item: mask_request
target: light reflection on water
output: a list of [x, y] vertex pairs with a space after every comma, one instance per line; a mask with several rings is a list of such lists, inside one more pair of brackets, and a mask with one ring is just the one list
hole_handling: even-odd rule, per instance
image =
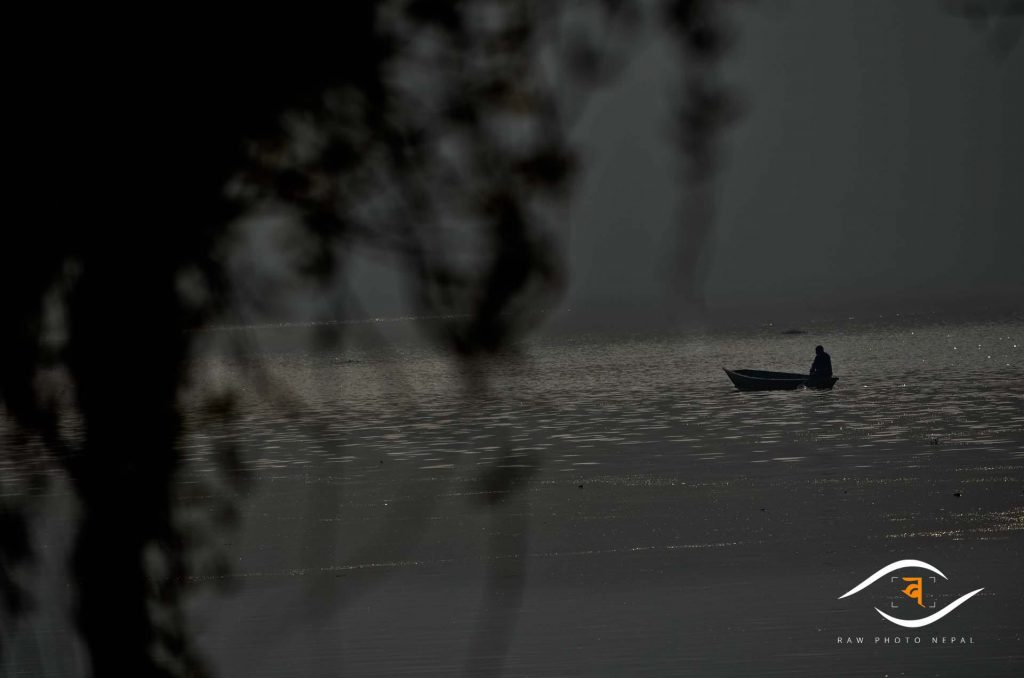
[[[226, 675], [451, 675], [458, 672], [478, 625], [480, 592], [493, 564], [523, 559], [529, 574], [508, 659], [509, 675], [714, 675], [861, 675], [890, 667], [1014, 674], [1001, 655], [1019, 663], [1020, 537], [1024, 532], [1020, 482], [1024, 456], [1023, 321], [980, 324], [853, 323], [793, 337], [774, 330], [611, 339], [587, 336], [537, 341], [516, 360], [492, 360], [485, 391], [470, 382], [449, 357], [407, 345], [340, 352], [266, 352], [259, 356], [262, 374], [274, 387], [263, 391], [237, 361], [207, 356], [195, 378], [198, 387], [234, 383], [243, 392], [239, 415], [230, 425], [197, 427], [182, 444], [188, 463], [182, 485], [214, 475], [216, 445], [234, 443], [256, 481], [242, 508], [240, 534], [229, 536], [230, 572], [195, 577], [245, 582], [244, 592], [196, 605], [204, 644]], [[985, 653], [900, 656], [835, 653], [834, 633], [884, 633], [882, 628], [856, 626], [874, 611], [861, 600], [839, 609], [836, 595], [895, 553], [934, 551], [942, 567], [965, 579], [974, 571], [995, 594], [957, 613], [965, 628], [987, 632]], [[840, 380], [833, 391], [737, 392], [720, 367], [805, 371], [819, 342], [830, 352]], [[527, 499], [506, 505], [503, 524], [479, 499], [491, 492], [474, 481], [482, 470], [496, 467], [518, 472], [535, 468]], [[481, 542], [529, 530], [529, 545], [521, 552], [487, 552]], [[13, 462], [0, 473], [19, 474]]]
[[[239, 419], [225, 431], [196, 433], [185, 445], [197, 471], [207, 467], [210, 444], [226, 437], [245, 444], [245, 463], [252, 471], [289, 470], [311, 462], [347, 465], [346, 477], [358, 478], [382, 460], [430, 473], [467, 465], [488, 465], [507, 454], [530, 454], [548, 472], [578, 473], [581, 467], [600, 467], [608, 472], [698, 464], [721, 469], [754, 463], [812, 463], [823, 468], [871, 467], [935, 455], [982, 453], [1008, 459], [1024, 457], [1024, 396], [1020, 323], [1001, 324], [863, 327], [789, 337], [770, 330], [714, 336], [657, 336], [612, 340], [588, 337], [541, 341], [515, 359], [490, 361], [488, 392], [467, 395], [465, 377], [449, 358], [426, 349], [404, 348], [401, 352], [283, 353], [263, 355], [261, 368], [289, 395], [291, 406], [252, 398]], [[726, 378], [720, 367], [805, 371], [819, 341], [831, 352], [839, 381], [834, 391], [738, 392]], [[218, 379], [239, 377], [231, 364], [212, 362], [211, 371]], [[790, 449], [813, 450], [813, 454], [788, 454]]]
[[[520, 621], [508, 630], [507, 675], [862, 675], [887, 671], [1015, 674], [1005, 659], [1019, 663], [1019, 560], [1024, 521], [1019, 503], [1024, 436], [1021, 342], [1024, 322], [927, 326], [899, 322], [886, 325], [852, 324], [794, 337], [769, 330], [704, 335], [564, 338], [535, 342], [518, 359], [492, 360], [485, 390], [469, 382], [448, 357], [423, 349], [265, 353], [262, 368], [287, 396], [288, 406], [250, 390], [240, 418], [225, 430], [196, 433], [188, 450], [195, 470], [211, 469], [210, 446], [216, 439], [240, 442], [260, 494], [247, 511], [247, 542], [230, 577], [250, 587], [225, 610], [218, 600], [205, 618], [217, 621], [205, 642], [237, 675], [274, 675], [283, 657], [315, 657], [312, 672], [335, 666], [357, 675], [456, 674], [480, 623], [480, 592], [498, 564], [521, 560], [527, 573], [522, 601], [509, 603]], [[876, 648], [860, 654], [836, 652], [836, 634], [883, 633], [868, 602], [835, 603], [848, 582], [906, 554], [927, 554], [963, 581], [1000, 590], [957, 613], [958, 629], [978, 629], [985, 652], [885, 654]], [[737, 392], [720, 367], [806, 371], [818, 342], [830, 352], [840, 380], [833, 391]], [[536, 467], [526, 491], [509, 500], [501, 523], [480, 502], [479, 476], [496, 466], [514, 472]], [[305, 622], [298, 639], [268, 640], [263, 655], [249, 656], [250, 632], [236, 629], [236, 618], [259, 627], [261, 610], [272, 607]], [[306, 586], [331, 608], [330, 625], [313, 616], [296, 592]], [[488, 553], [481, 545], [524, 533], [521, 551]], [[240, 380], [238, 366], [211, 361], [208, 379]], [[352, 576], [386, 572], [372, 583]], [[353, 589], [366, 606], [346, 604]]]

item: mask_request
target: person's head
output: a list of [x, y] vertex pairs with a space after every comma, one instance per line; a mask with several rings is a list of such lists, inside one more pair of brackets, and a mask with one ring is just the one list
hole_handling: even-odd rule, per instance
[[824, 352], [823, 346], [819, 345], [815, 347], [815, 351], [818, 356]]

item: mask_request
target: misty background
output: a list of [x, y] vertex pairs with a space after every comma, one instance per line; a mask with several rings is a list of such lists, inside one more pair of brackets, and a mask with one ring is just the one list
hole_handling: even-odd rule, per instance
[[[1017, 43], [1024, 14], [968, 20], [939, 3], [923, 2], [740, 3], [733, 7], [735, 40], [723, 62], [723, 76], [740, 103], [740, 116], [726, 131], [715, 189], [717, 214], [711, 235], [700, 254], [697, 276], [705, 307], [683, 307], [683, 320], [751, 314], [761, 318], [780, 312], [795, 318], [863, 309], [892, 311], [957, 310], [982, 302], [1005, 306], [1024, 295], [1024, 269], [1018, 264], [1024, 241], [1020, 220], [1024, 206], [1024, 94], [1024, 56]], [[569, 282], [560, 310], [571, 309], [567, 323], [586, 327], [656, 322], [681, 302], [672, 279], [680, 208], [686, 198], [672, 120], [681, 63], [664, 28], [650, 19], [640, 29], [635, 52], [622, 74], [592, 97], [571, 133], [583, 167], [564, 227]], [[364, 253], [351, 259], [348, 281], [365, 317], [394, 317], [410, 313], [400, 275], [387, 256]]]

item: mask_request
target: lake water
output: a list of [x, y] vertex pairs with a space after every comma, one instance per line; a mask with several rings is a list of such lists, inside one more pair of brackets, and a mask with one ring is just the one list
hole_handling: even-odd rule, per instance
[[[232, 384], [243, 393], [239, 416], [229, 425], [195, 428], [184, 444], [189, 463], [180, 487], [199, 507], [221, 478], [212, 450], [235, 444], [250, 487], [240, 501], [240, 527], [221, 539], [231, 570], [198, 576], [195, 583], [224, 583], [226, 595], [205, 586], [189, 606], [201, 645], [222, 676], [453, 675], [560, 676], [775, 675], [1020, 675], [1024, 666], [1024, 337], [1024, 317], [948, 323], [936, 317], [847, 319], [788, 336], [775, 327], [610, 338], [579, 334], [536, 340], [514, 357], [492, 359], [471, 374], [437, 351], [405, 342], [316, 351], [276, 350], [255, 331], [247, 356], [204, 358], [198, 387]], [[918, 558], [940, 569], [948, 579], [926, 580], [926, 600], [941, 608], [969, 590], [985, 589], [952, 614], [924, 629], [905, 629], [882, 619], [873, 607], [898, 609], [903, 599], [886, 578], [850, 599], [838, 597], [884, 565], [905, 558]], [[720, 367], [806, 371], [818, 342], [830, 352], [839, 382], [833, 391], [737, 392]]]
[[[257, 402], [232, 431], [248, 447], [247, 465], [257, 472], [295, 470], [314, 462], [345, 465], [346, 478], [364, 478], [381, 459], [429, 477], [447, 469], [490, 466], [508, 451], [528, 457], [546, 473], [591, 474], [676, 469], [684, 462], [703, 472], [753, 472], [750, 464], [801, 463], [817, 471], [901, 465], [953, 453], [1012, 462], [1022, 456], [1024, 323], [1013, 320], [986, 323], [921, 325], [896, 318], [886, 321], [848, 321], [804, 335], [784, 335], [772, 327], [710, 335], [669, 335], [611, 339], [599, 336], [564, 337], [527, 346], [520, 357], [489, 361], [483, 385], [471, 381], [447, 356], [416, 347], [340, 352], [264, 354], [258, 364], [280, 397]], [[733, 388], [720, 367], [806, 371], [819, 340], [830, 350], [840, 379], [834, 391], [742, 393]], [[817, 450], [805, 456], [786, 456], [787, 449], [811, 445]], [[193, 440], [196, 459], [201, 463], [204, 446]]]

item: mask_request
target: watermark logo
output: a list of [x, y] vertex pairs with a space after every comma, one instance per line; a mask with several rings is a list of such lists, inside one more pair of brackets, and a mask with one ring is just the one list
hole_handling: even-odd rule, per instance
[[915, 600], [920, 607], [925, 607], [923, 600], [923, 579], [919, 577], [902, 577], [904, 581], [912, 582], [907, 587], [901, 590], [903, 594]]
[[[909, 583], [898, 591], [912, 600], [920, 607], [928, 609], [935, 609], [936, 603], [926, 604], [925, 587], [925, 578], [912, 576], [891, 576], [901, 570], [909, 568], [917, 568], [929, 571], [943, 578], [948, 579], [940, 570], [925, 562], [911, 558], [894, 562], [880, 569], [838, 599], [846, 598], [861, 591], [880, 579], [890, 575], [890, 582], [901, 580]], [[963, 595], [948, 605], [925, 617], [917, 619], [905, 619], [893, 616], [876, 607], [875, 610], [884, 618], [893, 623], [906, 628], [920, 628], [933, 623], [946, 616], [984, 589], [980, 588]], [[933, 583], [938, 580], [934, 577], [929, 577]]]

